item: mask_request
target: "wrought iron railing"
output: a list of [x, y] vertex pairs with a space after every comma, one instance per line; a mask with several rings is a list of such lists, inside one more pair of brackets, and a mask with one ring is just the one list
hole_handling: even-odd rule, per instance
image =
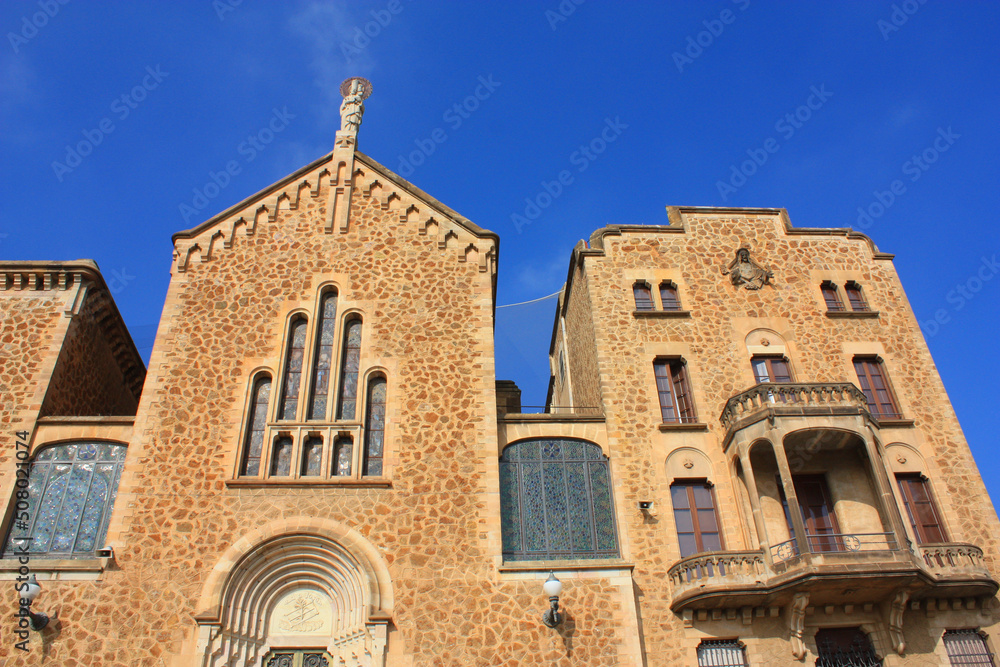
[[[883, 551], [897, 551], [899, 546], [894, 533], [890, 532], [882, 533], [834, 533], [810, 535], [806, 536], [809, 552], [814, 553], [860, 552]], [[780, 562], [791, 558], [799, 554], [796, 540], [792, 539], [770, 547], [771, 558], [775, 562]]]
[[867, 400], [863, 392], [852, 383], [780, 383], [771, 382], [759, 384], [730, 398], [719, 418], [725, 428], [729, 429], [739, 421], [757, 412], [774, 407], [780, 403], [784, 407], [795, 407], [803, 410], [815, 407], [827, 408], [836, 407], [850, 407], [868, 409]]

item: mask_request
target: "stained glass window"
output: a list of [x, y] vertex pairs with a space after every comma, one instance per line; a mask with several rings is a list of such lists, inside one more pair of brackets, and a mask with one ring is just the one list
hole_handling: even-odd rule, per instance
[[350, 476], [352, 471], [353, 440], [350, 436], [344, 435], [337, 438], [335, 442], [333, 461], [333, 476]]
[[340, 395], [337, 418], [344, 420], [353, 420], [356, 412], [358, 381], [358, 375], [360, 360], [362, 323], [361, 319], [354, 319], [347, 324], [342, 359]]
[[306, 320], [300, 318], [293, 323], [291, 327], [282, 394], [282, 401], [279, 419], [284, 420], [295, 420], [303, 367], [307, 326]]
[[275, 439], [272, 457], [271, 475], [276, 476], [289, 476], [291, 473], [291, 465], [293, 442], [291, 436], [280, 436]]
[[249, 414], [244, 456], [241, 468], [241, 475], [248, 476], [258, 476], [260, 469], [260, 463], [264, 442], [268, 405], [271, 387], [271, 378], [265, 375], [257, 378], [254, 384], [253, 395]]
[[329, 654], [321, 650], [283, 650], [275, 651], [265, 656], [262, 663], [264, 667], [329, 667], [331, 663]]
[[21, 553], [52, 558], [94, 558], [94, 551], [103, 547], [125, 457], [126, 445], [103, 442], [79, 442], [51, 446], [39, 451], [30, 467], [26, 500], [17, 500], [11, 528], [4, 546], [3, 557], [9, 558]]
[[335, 322], [337, 306], [337, 293], [333, 291], [324, 295], [322, 301], [313, 372], [313, 380], [308, 419], [319, 420], [325, 419], [330, 385], [330, 377], [335, 341]]
[[382, 472], [387, 385], [385, 377], [375, 376], [369, 382], [366, 426], [365, 431], [365, 456], [362, 474], [368, 476], [380, 476]]
[[317, 476], [321, 475], [322, 469], [323, 443], [322, 437], [316, 436], [311, 436], [306, 438], [303, 448], [301, 466], [301, 474], [303, 477], [308, 476]]
[[566, 439], [545, 439], [516, 442], [505, 449], [500, 461], [500, 489], [502, 540], [505, 561], [553, 559], [585, 559], [618, 557], [618, 549], [608, 463], [599, 446], [585, 441]]

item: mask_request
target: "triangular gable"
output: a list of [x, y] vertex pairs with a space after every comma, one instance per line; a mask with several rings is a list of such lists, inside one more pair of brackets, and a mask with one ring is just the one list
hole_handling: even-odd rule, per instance
[[[182, 274], [194, 263], [211, 261], [233, 246], [241, 237], [253, 235], [277, 218], [284, 211], [295, 211], [307, 197], [327, 202], [332, 189], [348, 180], [343, 168], [332, 174], [333, 153], [324, 156], [213, 217], [195, 228], [174, 234], [174, 269]], [[439, 250], [454, 253], [457, 261], [476, 261], [482, 273], [488, 271], [495, 275], [499, 240], [498, 235], [475, 224], [366, 155], [355, 151], [352, 184], [362, 195], [375, 199], [383, 211], [397, 211], [400, 222], [414, 225], [420, 234], [437, 238]], [[328, 233], [344, 233], [347, 229], [327, 224], [324, 231]]]

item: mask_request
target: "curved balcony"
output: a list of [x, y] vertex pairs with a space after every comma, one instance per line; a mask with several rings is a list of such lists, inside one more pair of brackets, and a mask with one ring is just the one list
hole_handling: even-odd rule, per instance
[[812, 551], [806, 555], [795, 552], [793, 542], [772, 546], [767, 554], [763, 551], [724, 551], [699, 554], [682, 559], [671, 567], [667, 574], [673, 588], [671, 608], [676, 612], [692, 609], [703, 609], [778, 606], [789, 604], [796, 593], [808, 593], [811, 605], [874, 603], [890, 600], [899, 590], [905, 589], [914, 597], [963, 598], [995, 595], [999, 587], [982, 563], [983, 551], [974, 545], [954, 543], [920, 546], [918, 554], [897, 548], [890, 534], [823, 535], [824, 541], [810, 543]]
[[779, 417], [816, 417], [861, 416], [871, 418], [867, 405], [867, 400], [862, 391], [852, 383], [761, 383], [730, 398], [719, 419], [726, 430], [726, 445], [730, 442], [735, 432], [759, 421]]

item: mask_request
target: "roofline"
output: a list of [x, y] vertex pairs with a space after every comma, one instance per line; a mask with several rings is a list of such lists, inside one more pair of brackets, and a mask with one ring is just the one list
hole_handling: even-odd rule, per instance
[[[499, 247], [500, 239], [498, 234], [479, 226], [381, 164], [369, 156], [359, 151], [355, 151], [355, 158], [413, 196], [424, 201], [428, 205], [437, 209], [443, 215], [448, 217], [474, 235], [481, 238], [491, 238], [496, 243], [497, 263], [499, 259]], [[222, 211], [195, 227], [173, 233], [171, 238], [174, 243], [179, 239], [188, 239], [193, 238], [241, 209], [264, 199], [275, 191], [297, 180], [307, 173], [327, 163], [332, 162], [333, 156], [332, 152], [323, 156]]]

